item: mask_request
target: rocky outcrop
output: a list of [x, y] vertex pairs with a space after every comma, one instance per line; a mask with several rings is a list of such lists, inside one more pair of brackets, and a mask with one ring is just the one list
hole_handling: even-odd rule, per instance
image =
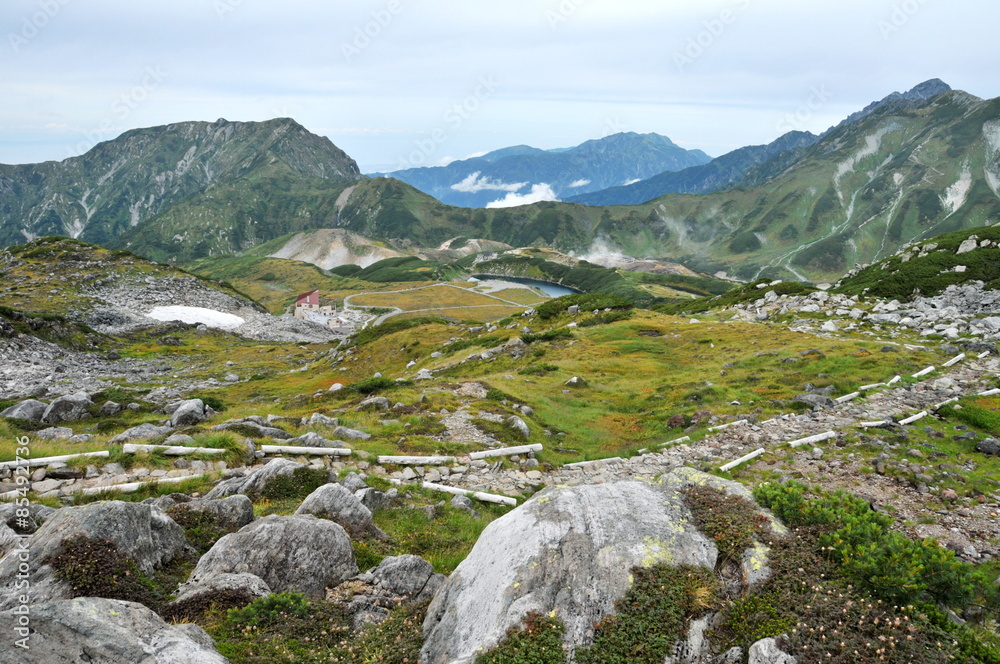
[[248, 573], [260, 577], [273, 592], [298, 591], [312, 598], [323, 599], [327, 588], [335, 587], [358, 572], [349, 537], [343, 528], [335, 523], [308, 515], [264, 517], [237, 532], [221, 538], [199, 561], [189, 580], [198, 585], [210, 577], [226, 573]]
[[276, 458], [247, 475], [233, 477], [219, 483], [204, 497], [208, 499], [218, 499], [240, 494], [253, 498], [259, 497], [264, 489], [271, 480], [278, 476], [291, 476], [297, 468], [304, 467], [303, 464], [280, 458]]
[[199, 424], [208, 417], [207, 407], [201, 399], [193, 399], [181, 402], [171, 415], [170, 423], [171, 427], [192, 426]]
[[251, 523], [254, 519], [253, 505], [250, 499], [244, 495], [238, 494], [220, 499], [196, 499], [178, 503], [174, 507], [178, 509], [211, 514], [216, 517], [221, 527], [231, 531], [236, 531]]
[[713, 569], [719, 554], [714, 544], [694, 527], [679, 490], [692, 481], [732, 484], [692, 470], [682, 469], [667, 474], [658, 484], [632, 481], [547, 489], [487, 527], [467, 558], [461, 563], [432, 601], [424, 626], [426, 640], [421, 659], [428, 664], [468, 664], [480, 648], [487, 649], [499, 642], [508, 627], [518, 624], [527, 613], [556, 611], [566, 624], [565, 644], [571, 647], [591, 641], [595, 622], [613, 610], [614, 601], [623, 596], [630, 585], [630, 569], [662, 562]]
[[331, 483], [318, 488], [309, 495], [296, 510], [295, 514], [309, 514], [329, 519], [345, 528], [353, 536], [358, 537], [370, 535], [383, 539], [388, 537], [372, 521], [372, 512], [347, 488], [341, 484]]
[[271, 594], [269, 586], [259, 577], [253, 574], [245, 573], [220, 573], [203, 577], [196, 581], [189, 581], [179, 586], [176, 599], [174, 604], [190, 600], [201, 595], [226, 591], [243, 591], [253, 598], [265, 597]]
[[131, 428], [113, 437], [109, 442], [112, 444], [121, 444], [141, 440], [148, 440], [162, 438], [168, 435], [171, 431], [170, 427], [156, 425], [148, 423], [145, 423]]
[[8, 647], [0, 650], [0, 661], [4, 664], [77, 664], [81, 662], [98, 662], [106, 664], [225, 664], [229, 661], [217, 652], [211, 638], [202, 628], [192, 624], [170, 625], [142, 604], [98, 598], [80, 598], [69, 600], [57, 600], [31, 606], [29, 649], [23, 650]]
[[42, 422], [53, 424], [90, 418], [88, 408], [94, 405], [88, 394], [81, 392], [73, 394], [60, 397], [51, 402], [46, 408], [41, 418]]
[[[30, 580], [33, 600], [39, 602], [68, 597], [68, 590], [56, 578], [48, 562], [57, 552], [64, 541], [80, 533], [85, 533], [92, 538], [110, 541], [122, 552], [130, 556], [142, 572], [148, 574], [190, 550], [183, 529], [159, 509], [147, 504], [109, 501], [72, 508], [63, 508], [51, 516], [28, 541], [33, 568]], [[12, 589], [18, 569], [18, 557], [12, 555], [0, 561], [0, 581], [3, 585], [0, 598], [0, 610], [13, 603], [16, 593]]]
[[40, 421], [49, 405], [34, 399], [27, 399], [6, 409], [0, 413], [0, 417], [13, 418], [36, 421]]

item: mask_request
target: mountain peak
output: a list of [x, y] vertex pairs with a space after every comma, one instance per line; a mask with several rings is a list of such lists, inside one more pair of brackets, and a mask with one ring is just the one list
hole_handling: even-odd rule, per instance
[[923, 102], [940, 94], [953, 90], [950, 86], [937, 78], [933, 78], [921, 83], [904, 93], [894, 92], [882, 99], [870, 104], [862, 110], [851, 115], [835, 127], [833, 129], [857, 123], [872, 114], [890, 105], [919, 106]]

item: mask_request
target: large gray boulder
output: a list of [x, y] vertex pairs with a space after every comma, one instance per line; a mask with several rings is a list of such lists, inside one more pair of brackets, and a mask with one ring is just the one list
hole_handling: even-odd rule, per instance
[[420, 557], [408, 554], [403, 556], [387, 557], [369, 573], [372, 582], [381, 590], [416, 601], [432, 598], [437, 591], [444, 583], [445, 579], [443, 575], [435, 573], [432, 565]]
[[174, 506], [178, 509], [212, 514], [218, 519], [220, 526], [228, 530], [238, 530], [251, 523], [254, 519], [253, 505], [250, 499], [244, 495], [239, 494], [220, 499], [196, 499]]
[[48, 406], [48, 404], [32, 399], [27, 399], [6, 409], [0, 413], [0, 417], [13, 418], [36, 421], [40, 422]]
[[210, 577], [225, 573], [248, 573], [260, 577], [273, 592], [298, 591], [314, 599], [323, 599], [327, 590], [356, 575], [358, 571], [350, 540], [344, 529], [336, 523], [309, 515], [277, 516], [272, 515], [258, 520], [237, 532], [221, 538], [199, 561], [189, 580], [195, 584], [200, 584]]
[[6, 647], [0, 650], [0, 664], [77, 664], [84, 661], [105, 664], [225, 664], [229, 661], [218, 653], [211, 638], [202, 628], [192, 624], [170, 625], [142, 604], [98, 598], [80, 598], [71, 600], [58, 600], [31, 606], [29, 649]]
[[372, 512], [345, 486], [334, 482], [315, 489], [300, 505], [294, 514], [310, 514], [331, 520], [345, 528], [351, 536], [360, 537], [368, 534], [381, 538], [388, 537], [372, 521]]
[[149, 423], [145, 423], [134, 427], [130, 428], [112, 438], [109, 442], [112, 444], [122, 444], [140, 440], [147, 440], [165, 437], [170, 433], [171, 427], [160, 426]]
[[[60, 509], [48, 518], [28, 542], [33, 567], [30, 579], [33, 601], [40, 602], [69, 597], [69, 589], [56, 579], [48, 561], [57, 552], [64, 541], [83, 532], [95, 539], [108, 540], [124, 553], [132, 557], [141, 571], [148, 574], [190, 550], [183, 529], [159, 509], [147, 504], [109, 501], [77, 507]], [[18, 556], [11, 555], [0, 561], [0, 611], [14, 604], [18, 592], [14, 589], [19, 566]]]
[[177, 597], [174, 604], [192, 599], [201, 595], [223, 591], [243, 591], [253, 598], [265, 597], [271, 594], [270, 588], [260, 577], [247, 573], [222, 573], [202, 578], [197, 581], [189, 581], [180, 585], [177, 592]]
[[264, 423], [258, 422], [248, 418], [239, 420], [232, 420], [212, 427], [212, 431], [225, 431], [234, 430], [239, 433], [251, 430], [258, 437], [275, 439], [276, 440], [287, 440], [291, 438], [291, 434], [279, 428], [268, 426]]
[[198, 424], [205, 420], [207, 416], [206, 407], [204, 403], [201, 399], [192, 399], [181, 402], [173, 412], [170, 419], [170, 425], [173, 427], [188, 426], [193, 426]]
[[546, 613], [556, 610], [566, 626], [565, 645], [571, 647], [592, 642], [594, 624], [613, 610], [614, 603], [629, 589], [631, 568], [663, 562], [714, 569], [719, 554], [712, 541], [696, 529], [680, 490], [691, 483], [709, 483], [732, 493], [747, 495], [744, 487], [683, 467], [664, 476], [658, 484], [629, 481], [573, 487], [553, 487], [540, 493], [516, 509], [487, 526], [467, 558], [458, 566], [431, 603], [424, 625], [425, 642], [421, 660], [427, 664], [469, 664], [480, 649], [488, 649], [497, 644], [508, 628], [517, 624], [531, 611]]
[[221, 482], [205, 495], [205, 499], [218, 499], [239, 494], [245, 495], [251, 498], [259, 497], [264, 489], [271, 480], [278, 476], [291, 476], [297, 468], [305, 467], [304, 465], [296, 462], [281, 458], [276, 458], [247, 475], [230, 478]]
[[828, 396], [812, 393], [800, 393], [793, 398], [795, 402], [806, 404], [810, 406], [815, 410], [820, 410], [826, 408], [831, 408], [837, 405], [834, 399]]
[[86, 392], [79, 392], [74, 394], [60, 397], [51, 402], [46, 408], [41, 418], [42, 422], [53, 424], [70, 421], [74, 421], [89, 418], [88, 408], [95, 405]]

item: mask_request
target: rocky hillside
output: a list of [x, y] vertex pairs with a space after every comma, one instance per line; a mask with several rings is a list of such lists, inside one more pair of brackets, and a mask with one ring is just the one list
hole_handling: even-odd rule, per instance
[[476, 158], [457, 161], [442, 167], [411, 168], [383, 174], [403, 181], [447, 204], [464, 207], [481, 208], [504, 198], [509, 194], [528, 194], [534, 185], [547, 185], [555, 197], [561, 199], [645, 179], [661, 173], [679, 171], [709, 162], [711, 158], [700, 150], [685, 150], [664, 136], [653, 134], [619, 133], [600, 139], [588, 141], [576, 147], [558, 150], [544, 150], [523, 146], [495, 151]]
[[[261, 123], [219, 122], [188, 122], [130, 131], [114, 140], [101, 143], [83, 155], [58, 162], [17, 166], [0, 165], [0, 244], [9, 245], [56, 233], [89, 242], [119, 246], [140, 244], [145, 255], [164, 257], [180, 242], [189, 255], [206, 255], [211, 252], [242, 250], [286, 232], [329, 224], [333, 201], [346, 186], [361, 179], [356, 163], [326, 139], [310, 133], [292, 120], [280, 119]], [[331, 198], [320, 203], [313, 198]]]

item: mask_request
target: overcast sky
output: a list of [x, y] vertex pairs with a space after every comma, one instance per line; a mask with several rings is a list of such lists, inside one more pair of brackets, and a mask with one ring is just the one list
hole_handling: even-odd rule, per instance
[[367, 171], [436, 164], [509, 145], [527, 144], [543, 148], [565, 147], [620, 131], [656, 132], [715, 156], [745, 145], [769, 142], [790, 129], [821, 131], [874, 100], [934, 77], [983, 98], [1000, 96], [999, 2], [987, 0], [496, 0], [4, 0], [0, 8], [0, 164], [65, 159], [132, 128], [190, 120], [261, 120], [288, 115], [343, 148]]

